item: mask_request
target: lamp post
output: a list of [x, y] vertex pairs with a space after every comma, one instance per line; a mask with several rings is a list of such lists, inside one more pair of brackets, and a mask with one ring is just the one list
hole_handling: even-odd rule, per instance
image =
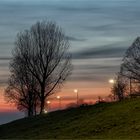
[[47, 102], [48, 112], [50, 109], [50, 103], [52, 102], [48, 101]]
[[55, 97], [58, 99], [59, 103], [59, 109], [61, 109], [61, 97], [59, 96]]
[[115, 80], [113, 79], [109, 79], [109, 81], [108, 82], [112, 84], [116, 83], [115, 82]]
[[77, 107], [78, 105], [79, 96], [78, 93], [78, 89], [74, 89], [74, 93], [76, 93], [77, 99]]
[[[107, 81], [111, 84], [115, 84], [116, 81], [114, 79], [110, 79]], [[114, 99], [115, 101], [115, 96], [113, 97]]]
[[130, 76], [129, 83], [130, 81], [129, 85], [130, 83], [129, 87], [131, 88], [129, 90], [130, 94], [129, 92], [130, 96], [132, 92], [132, 78]]
[[44, 113], [47, 114], [48, 112], [48, 111], [44, 109]]

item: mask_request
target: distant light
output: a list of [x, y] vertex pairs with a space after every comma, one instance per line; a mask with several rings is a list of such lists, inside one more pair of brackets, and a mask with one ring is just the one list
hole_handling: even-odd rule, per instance
[[44, 113], [47, 114], [48, 112], [48, 111], [44, 109]]
[[116, 82], [115, 81], [114, 79], [110, 79], [109, 82], [110, 83], [112, 84]]
[[50, 104], [52, 102], [48, 101], [47, 100], [47, 104]]
[[78, 89], [74, 89], [74, 92], [77, 93], [78, 91]]
[[58, 99], [60, 99], [60, 96], [55, 97]]

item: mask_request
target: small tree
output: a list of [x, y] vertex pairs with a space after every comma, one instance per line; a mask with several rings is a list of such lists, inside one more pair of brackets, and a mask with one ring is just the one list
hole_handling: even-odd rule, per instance
[[118, 74], [113, 85], [112, 89], [112, 93], [114, 96], [115, 97], [119, 100], [119, 101], [124, 99], [124, 97], [127, 87], [127, 83], [126, 82], [120, 74]]

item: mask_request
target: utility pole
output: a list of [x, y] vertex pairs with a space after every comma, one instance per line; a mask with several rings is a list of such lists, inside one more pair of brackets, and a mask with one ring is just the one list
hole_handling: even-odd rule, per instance
[[78, 105], [79, 96], [78, 93], [78, 89], [74, 89], [75, 94], [76, 92], [77, 100], [77, 107]]
[[129, 90], [130, 93], [129, 94], [133, 93], [132, 92], [132, 80], [130, 76], [130, 92]]

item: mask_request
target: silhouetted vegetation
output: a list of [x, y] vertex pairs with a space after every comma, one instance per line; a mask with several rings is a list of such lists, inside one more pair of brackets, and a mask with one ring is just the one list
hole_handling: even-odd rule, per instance
[[123, 75], [124, 75], [129, 78], [134, 79], [140, 82], [140, 39], [139, 36], [127, 50], [123, 59], [123, 63], [121, 67], [122, 69]]
[[55, 93], [62, 85], [71, 72], [71, 56], [68, 50], [70, 45], [66, 37], [61, 28], [52, 22], [42, 21], [44, 22], [38, 22], [35, 24], [28, 30], [18, 33], [17, 38], [15, 44], [16, 45], [13, 51], [13, 57], [10, 63], [10, 67], [11, 75], [9, 82], [9, 86], [8, 86], [5, 94], [9, 101], [15, 103], [20, 110], [28, 110], [28, 115], [32, 115], [38, 110], [42, 114], [44, 110], [45, 102], [47, 97]]
[[131, 98], [135, 97], [139, 97], [140, 95], [140, 37], [137, 37], [137, 38], [128, 49], [127, 49], [123, 59], [123, 61], [120, 67], [120, 71], [116, 78], [112, 88], [112, 93], [120, 100], [127, 96], [127, 97]]
[[114, 81], [114, 83], [112, 89], [112, 93], [116, 99], [120, 101], [124, 99], [127, 88], [127, 82], [125, 78], [119, 73], [116, 77]]

